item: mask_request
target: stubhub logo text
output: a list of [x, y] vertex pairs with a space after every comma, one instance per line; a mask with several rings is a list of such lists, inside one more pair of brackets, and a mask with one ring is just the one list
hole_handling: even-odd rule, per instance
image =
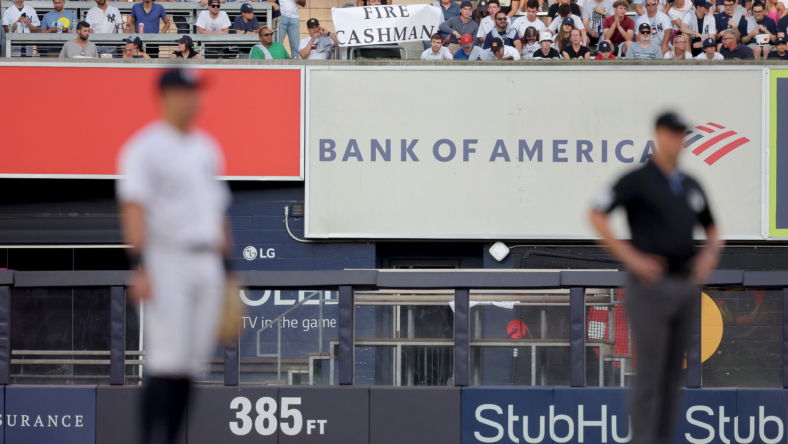
[[[479, 443], [526, 443], [530, 444], [571, 443], [629, 443], [632, 439], [632, 423], [627, 411], [628, 390], [623, 388], [511, 388], [493, 388], [471, 387], [462, 391], [462, 444]], [[696, 444], [775, 444], [788, 442], [786, 424], [788, 412], [787, 390], [751, 389], [685, 389], [683, 393], [683, 402], [676, 425], [674, 442]]]

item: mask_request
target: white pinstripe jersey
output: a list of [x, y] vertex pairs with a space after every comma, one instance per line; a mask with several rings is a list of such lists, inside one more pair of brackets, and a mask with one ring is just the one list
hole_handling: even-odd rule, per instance
[[123, 18], [119, 10], [113, 6], [107, 5], [106, 11], [102, 11], [98, 6], [91, 8], [88, 12], [85, 19], [90, 25], [94, 33], [118, 33], [117, 27], [118, 23], [123, 23]]

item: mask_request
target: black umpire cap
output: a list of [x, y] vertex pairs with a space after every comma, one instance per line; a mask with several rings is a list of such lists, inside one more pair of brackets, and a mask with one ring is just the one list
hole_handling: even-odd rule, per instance
[[190, 70], [178, 69], [168, 69], [161, 77], [159, 83], [159, 87], [161, 91], [171, 87], [179, 87], [196, 89], [200, 86], [200, 82], [196, 73]]
[[656, 128], [664, 127], [665, 128], [675, 132], [683, 132], [687, 130], [688, 126], [682, 116], [675, 112], [667, 112], [662, 114], [657, 118], [656, 123]]

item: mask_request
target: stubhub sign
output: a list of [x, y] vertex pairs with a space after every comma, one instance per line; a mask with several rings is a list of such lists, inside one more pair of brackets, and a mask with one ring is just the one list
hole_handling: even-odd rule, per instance
[[[629, 443], [632, 438], [631, 423], [626, 410], [627, 389], [614, 388], [467, 388], [462, 390], [462, 443], [560, 443]], [[787, 442], [786, 425], [788, 410], [788, 394], [785, 390], [767, 389], [689, 389], [684, 391], [681, 416], [675, 438], [676, 443], [707, 444], [755, 443], [774, 444]]]

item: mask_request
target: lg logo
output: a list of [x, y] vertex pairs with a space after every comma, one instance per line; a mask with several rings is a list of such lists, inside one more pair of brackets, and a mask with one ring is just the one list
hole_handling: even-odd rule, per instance
[[[243, 256], [245, 259], [250, 261], [256, 259], [258, 256], [258, 252], [256, 248], [252, 246], [247, 246], [243, 251]], [[262, 259], [271, 258], [275, 258], [275, 248], [270, 248], [266, 249], [260, 248], [259, 251], [259, 257]]]

